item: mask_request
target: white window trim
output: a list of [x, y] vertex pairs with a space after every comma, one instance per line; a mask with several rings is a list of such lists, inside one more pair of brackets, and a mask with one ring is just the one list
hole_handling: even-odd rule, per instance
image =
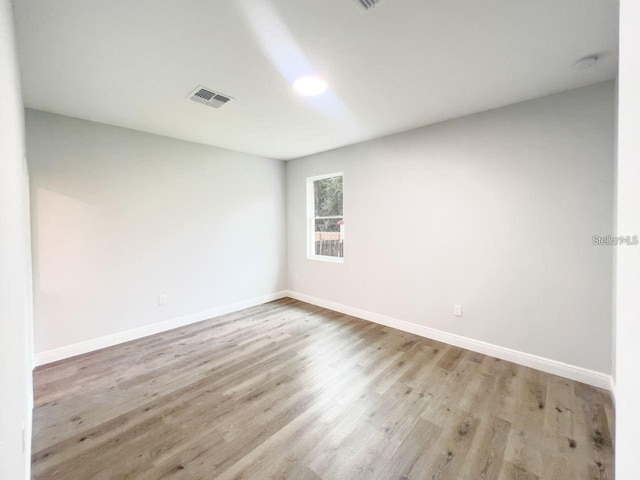
[[[315, 181], [335, 177], [342, 176], [343, 180], [343, 203], [344, 201], [344, 172], [337, 172], [333, 173], [309, 177], [307, 177], [307, 182], [306, 186], [307, 190], [306, 204], [307, 208], [307, 259], [335, 263], [344, 263], [344, 248], [343, 251], [343, 257], [337, 257], [315, 254], [315, 243], [311, 241], [315, 239], [314, 208], [315, 208], [314, 189], [313, 184]], [[343, 205], [343, 216], [323, 217], [324, 218], [344, 218], [344, 203]]]

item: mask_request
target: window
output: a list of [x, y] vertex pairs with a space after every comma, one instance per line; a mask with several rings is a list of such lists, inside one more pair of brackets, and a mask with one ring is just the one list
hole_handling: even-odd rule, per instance
[[343, 262], [344, 250], [344, 231], [345, 227], [343, 213], [343, 172], [307, 178], [308, 240], [308, 258], [336, 262]]

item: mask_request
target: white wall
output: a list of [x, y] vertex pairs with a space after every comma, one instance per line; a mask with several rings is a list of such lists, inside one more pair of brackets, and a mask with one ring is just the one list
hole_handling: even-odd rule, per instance
[[0, 393], [0, 479], [13, 480], [30, 478], [31, 411], [32, 406], [30, 325], [31, 319], [29, 220], [27, 171], [24, 159], [24, 120], [19, 78], [16, 58], [11, 4], [9, 0], [0, 0]]
[[[640, 359], [640, 247], [620, 246], [616, 251], [616, 420], [616, 478], [623, 480], [637, 479], [640, 471], [640, 457], [637, 451], [638, 438], [637, 434], [640, 429], [640, 375], [638, 371]], [[640, 58], [638, 52], [640, 33], [637, 26], [640, 21], [640, 4], [634, 0], [622, 0], [621, 5], [620, 30], [620, 65], [618, 85], [618, 147], [617, 180], [617, 232], [622, 235], [635, 234], [640, 235]]]
[[[35, 346], [38, 353], [192, 314], [279, 291], [285, 288], [285, 219], [284, 166], [282, 162], [27, 109], [27, 149], [31, 175], [35, 318]], [[158, 306], [158, 295], [167, 294], [167, 305]]]
[[[288, 162], [287, 167], [288, 276], [291, 289], [304, 294], [603, 373], [611, 373], [612, 247], [592, 246], [592, 236], [613, 232], [614, 83], [607, 82]], [[344, 265], [306, 260], [305, 177], [338, 171], [344, 171], [346, 236]], [[452, 316], [453, 304], [463, 305], [463, 318]]]

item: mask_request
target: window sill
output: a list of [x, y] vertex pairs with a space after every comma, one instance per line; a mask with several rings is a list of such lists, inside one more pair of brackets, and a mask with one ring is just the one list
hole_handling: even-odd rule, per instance
[[307, 258], [309, 260], [313, 260], [326, 262], [331, 263], [344, 263], [344, 258], [342, 257], [320, 256], [322, 255], [308, 255]]

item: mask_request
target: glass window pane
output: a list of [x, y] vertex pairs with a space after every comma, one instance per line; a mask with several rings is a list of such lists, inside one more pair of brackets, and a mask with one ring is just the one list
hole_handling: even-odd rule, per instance
[[343, 216], [343, 176], [338, 176], [314, 181], [314, 205], [316, 217], [331, 216]]
[[337, 257], [343, 257], [344, 222], [342, 218], [337, 218], [333, 219], [315, 219], [314, 237], [315, 250], [315, 254], [319, 255]]

